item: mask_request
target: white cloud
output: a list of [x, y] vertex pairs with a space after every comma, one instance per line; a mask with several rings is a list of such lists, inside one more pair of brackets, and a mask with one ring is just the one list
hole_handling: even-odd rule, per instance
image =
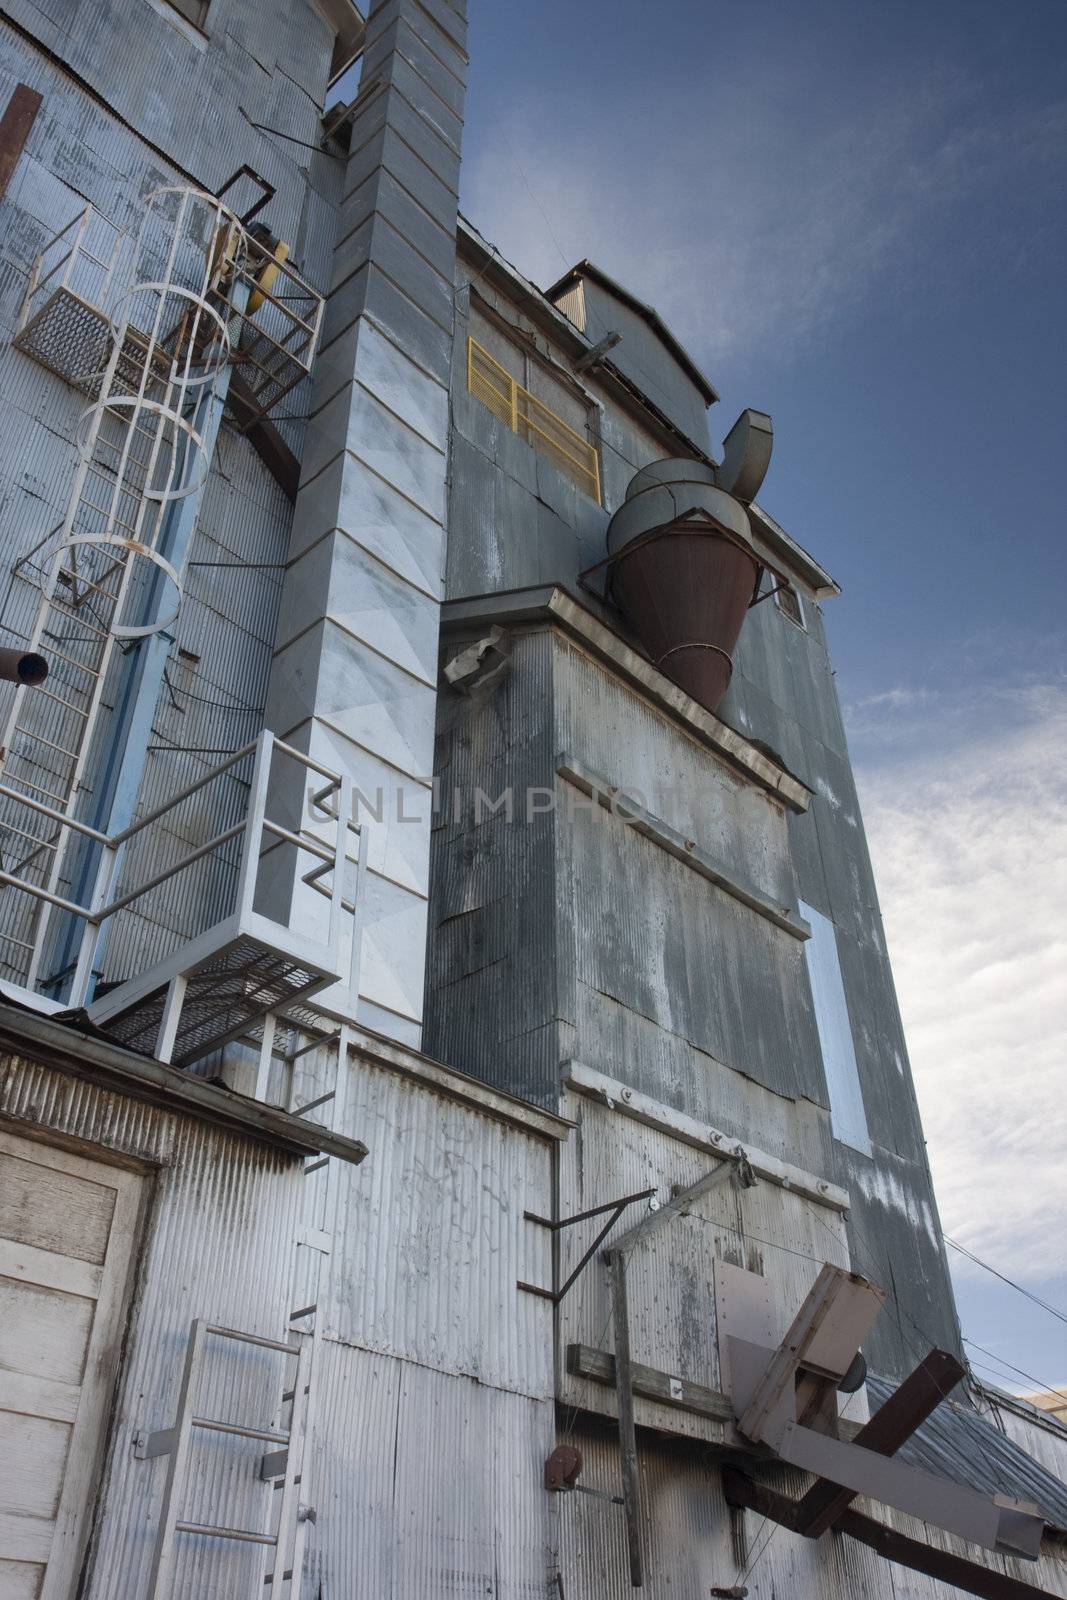
[[[854, 723], [853, 742], [859, 749], [858, 776], [894, 969], [945, 1231], [1011, 1276], [1037, 1281], [1060, 1270], [1067, 1215], [1067, 1125], [1064, 1066], [1067, 1046], [1067, 690], [1061, 683], [948, 697], [928, 693], [919, 711], [910, 696], [880, 695], [879, 745], [892, 759], [864, 763], [862, 722]], [[900, 743], [881, 737], [895, 713], [922, 754], [902, 756]]]
[[[826, 95], [822, 80], [806, 80], [801, 64], [760, 65], [758, 78], [720, 83], [709, 66], [707, 95], [649, 81], [612, 86], [612, 94], [531, 98], [498, 109], [497, 127], [465, 165], [463, 205], [476, 224], [528, 275], [546, 285], [582, 256], [589, 256], [658, 309], [697, 356], [713, 360], [736, 350], [803, 345], [831, 324], [842, 325], [876, 296], [881, 308], [924, 294], [934, 276], [957, 287], [969, 269], [1019, 271], [1047, 221], [1055, 171], [1067, 134], [1067, 105], [1004, 106], [983, 86], [934, 69], [904, 85], [897, 80]], [[1016, 225], [1024, 207], [1029, 225]]]

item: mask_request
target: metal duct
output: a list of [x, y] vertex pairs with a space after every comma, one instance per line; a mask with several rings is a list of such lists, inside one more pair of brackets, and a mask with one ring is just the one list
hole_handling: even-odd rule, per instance
[[0, 679], [35, 686], [44, 682], [48, 674], [48, 663], [45, 657], [32, 651], [5, 648], [0, 650]]
[[739, 501], [716, 486], [714, 469], [701, 461], [672, 458], [655, 462], [637, 473], [628, 486], [626, 499], [611, 520], [606, 538], [612, 563], [611, 594], [656, 666], [702, 705], [714, 711], [728, 687], [732, 671], [732, 654], [748, 607], [756, 591], [761, 566], [751, 546], [748, 516]]

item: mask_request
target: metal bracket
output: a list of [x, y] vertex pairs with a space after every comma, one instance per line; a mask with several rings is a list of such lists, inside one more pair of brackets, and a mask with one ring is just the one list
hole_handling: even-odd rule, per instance
[[288, 1462], [288, 1448], [283, 1448], [276, 1451], [264, 1454], [260, 1461], [259, 1476], [262, 1481], [270, 1481], [285, 1474]]
[[177, 1429], [173, 1427], [149, 1433], [142, 1430], [134, 1435], [133, 1444], [135, 1457], [140, 1460], [147, 1460], [169, 1454], [173, 1451], [177, 1437]]
[[524, 1210], [524, 1219], [555, 1233], [586, 1220], [610, 1212], [610, 1217], [559, 1290], [555, 1291], [519, 1280], [516, 1288], [548, 1300], [557, 1306], [572, 1286], [626, 1208], [630, 1205], [644, 1199], [651, 1199], [657, 1192], [653, 1187], [581, 1212], [569, 1218], [555, 1221]]

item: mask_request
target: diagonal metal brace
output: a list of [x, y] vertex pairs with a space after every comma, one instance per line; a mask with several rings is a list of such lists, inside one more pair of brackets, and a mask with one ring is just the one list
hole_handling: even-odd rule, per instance
[[579, 1223], [610, 1212], [609, 1218], [559, 1290], [555, 1291], [519, 1280], [517, 1284], [519, 1289], [546, 1299], [557, 1305], [573, 1285], [626, 1208], [632, 1204], [655, 1195], [657, 1189], [653, 1187], [583, 1211], [558, 1222], [528, 1211], [524, 1211], [524, 1218], [555, 1233]]

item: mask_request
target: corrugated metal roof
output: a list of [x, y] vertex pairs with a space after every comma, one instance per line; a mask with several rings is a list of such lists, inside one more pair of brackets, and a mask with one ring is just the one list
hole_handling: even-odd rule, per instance
[[[1037, 1463], [1023, 1449], [975, 1412], [945, 1401], [899, 1452], [902, 1459], [941, 1477], [969, 1485], [987, 1494], [1002, 1494], [1035, 1503], [1045, 1520], [1059, 1530], [1067, 1530], [1067, 1486]], [[888, 1398], [897, 1385], [880, 1377], [868, 1376], [867, 1386], [872, 1412]]]

